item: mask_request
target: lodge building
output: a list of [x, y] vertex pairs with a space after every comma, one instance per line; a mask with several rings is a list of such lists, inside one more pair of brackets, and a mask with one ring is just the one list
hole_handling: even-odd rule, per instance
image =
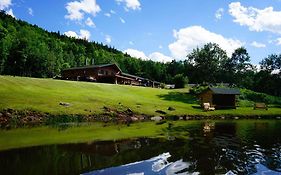
[[101, 65], [92, 65], [81, 67], [76, 67], [62, 70], [62, 79], [69, 80], [84, 81], [88, 81], [106, 83], [118, 84], [133, 85], [138, 86], [155, 87], [159, 87], [160, 83], [156, 81], [148, 80], [150, 79], [140, 77], [138, 76], [132, 75], [122, 72], [122, 70], [115, 64], [105, 64]]

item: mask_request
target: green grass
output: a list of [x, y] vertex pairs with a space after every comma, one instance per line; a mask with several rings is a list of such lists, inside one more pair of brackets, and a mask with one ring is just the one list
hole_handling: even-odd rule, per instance
[[[144, 122], [140, 123], [136, 123], [129, 126], [123, 125], [109, 125], [104, 127], [102, 123], [96, 123], [85, 126], [75, 127], [71, 127], [65, 130], [60, 131], [56, 128], [45, 127], [29, 128], [23, 128], [8, 130], [0, 130], [0, 150], [4, 150], [14, 148], [26, 147], [31, 146], [53, 144], [72, 143], [93, 141], [102, 140], [114, 140], [130, 138], [145, 137], [154, 137], [165, 136], [168, 125], [167, 122], [161, 125], [157, 125], [153, 122]], [[186, 124], [185, 122], [174, 122], [173, 126], [180, 126]]]
[[[196, 103], [196, 98], [188, 93], [188, 89], [172, 90], [141, 87], [122, 85], [95, 83], [83, 82], [67, 81], [48, 79], [41, 79], [21, 77], [0, 76], [0, 111], [9, 108], [20, 110], [30, 109], [43, 112], [47, 112], [53, 114], [89, 114], [93, 113], [98, 114], [103, 112], [103, 107], [105, 106], [116, 109], [123, 110], [130, 108], [136, 112], [151, 115], [159, 115], [154, 111], [159, 110], [167, 111], [166, 112], [171, 115], [181, 115], [185, 114], [192, 115], [217, 115], [221, 114], [246, 115], [272, 115], [281, 114], [281, 108], [271, 108], [267, 111], [263, 110], [255, 110], [251, 107], [246, 107], [250, 103], [248, 102], [235, 110], [219, 110], [211, 112], [203, 112]], [[64, 107], [59, 105], [60, 102], [67, 102], [72, 105], [69, 107]], [[177, 110], [168, 112], [167, 108], [171, 106]]]

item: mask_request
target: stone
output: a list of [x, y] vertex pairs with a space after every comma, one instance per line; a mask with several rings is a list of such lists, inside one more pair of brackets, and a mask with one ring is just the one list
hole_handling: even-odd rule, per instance
[[65, 107], [68, 107], [72, 104], [65, 102], [61, 102], [58, 104]]
[[138, 121], [138, 118], [136, 117], [131, 117], [131, 120], [134, 121]]
[[129, 107], [127, 110], [128, 113], [133, 113], [133, 112]]
[[174, 111], [176, 109], [172, 107], [168, 107], [169, 112], [170, 111]]
[[154, 116], [156, 117], [151, 117], [151, 120], [154, 121], [161, 121], [162, 119], [162, 117], [158, 116]]

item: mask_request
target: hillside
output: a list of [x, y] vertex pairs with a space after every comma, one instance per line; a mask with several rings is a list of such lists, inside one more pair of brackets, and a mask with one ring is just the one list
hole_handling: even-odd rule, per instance
[[[55, 76], [60, 75], [62, 70], [66, 68], [89, 65], [94, 63], [96, 65], [114, 63], [118, 65], [123, 72], [157, 81], [162, 83], [173, 84], [177, 82], [176, 77], [182, 77], [190, 83], [199, 84], [206, 84], [228, 83], [235, 86], [252, 90], [256, 92], [266, 93], [275, 96], [281, 96], [281, 90], [280, 86], [281, 78], [280, 66], [281, 54], [272, 54], [262, 60], [259, 65], [262, 69], [257, 71], [256, 66], [252, 64], [246, 48], [242, 47], [236, 49], [230, 58], [216, 43], [207, 43], [201, 48], [195, 49], [185, 57], [165, 63], [135, 58], [112, 47], [93, 41], [89, 41], [81, 39], [71, 38], [64, 35], [59, 31], [55, 32], [49, 32], [35, 25], [14, 18], [0, 11], [0, 75], [11, 75], [28, 77], [51, 78]], [[275, 73], [279, 71], [279, 75]]]
[[[81, 114], [85, 115], [90, 114], [98, 114], [103, 112], [103, 108], [106, 107], [122, 111], [126, 110], [129, 108], [136, 113], [150, 115], [159, 115], [155, 110], [161, 110], [167, 112], [167, 115], [215, 115], [220, 114], [243, 115], [266, 115], [281, 114], [281, 108], [271, 108], [267, 111], [263, 110], [255, 110], [251, 107], [241, 106], [235, 110], [219, 110], [211, 112], [204, 112], [200, 109], [195, 97], [187, 93], [189, 89], [171, 90], [150, 88], [121, 85], [94, 83], [67, 81], [48, 79], [25, 78], [21, 77], [0, 76], [0, 110], [7, 109], [9, 108], [19, 110], [30, 109], [47, 113], [56, 114]], [[69, 107], [59, 105], [60, 102], [70, 103]], [[175, 111], [169, 111], [167, 107], [174, 107]]]
[[64, 68], [83, 66], [91, 64], [101, 64], [116, 63], [124, 72], [148, 78], [153, 80], [162, 81], [166, 81], [165, 64], [151, 61], [146, 61], [134, 58], [110, 46], [95, 42], [91, 42], [86, 40], [67, 37], [59, 32], [49, 32], [37, 26], [14, 18], [2, 11], [0, 11], [0, 74], [9, 75], [13, 75], [31, 77], [47, 77], [51, 78], [57, 75], [59, 75]]

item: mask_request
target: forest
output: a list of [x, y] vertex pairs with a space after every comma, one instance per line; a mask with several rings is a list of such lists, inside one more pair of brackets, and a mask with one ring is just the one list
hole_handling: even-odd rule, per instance
[[202, 47], [195, 49], [180, 61], [175, 60], [166, 63], [149, 60], [142, 60], [139, 58], [134, 58], [127, 54], [122, 52], [111, 46], [105, 45], [103, 43], [91, 42], [82, 39], [70, 38], [60, 33], [60, 31], [54, 32], [47, 31], [35, 25], [32, 25], [26, 22], [12, 17], [1, 10], [0, 15], [0, 75], [7, 75], [33, 77], [42, 77], [51, 78], [60, 75], [61, 71], [66, 68], [89, 65], [90, 64], [101, 64], [116, 63], [124, 72], [169, 84], [177, 82], [181, 79], [188, 80], [189, 83], [198, 84], [205, 84], [228, 83], [235, 87], [244, 88], [277, 96], [281, 96], [281, 54], [270, 54], [257, 65], [251, 64], [251, 60], [246, 48], [242, 47], [235, 50], [231, 57], [227, 56], [226, 52], [214, 43], [208, 43]]

